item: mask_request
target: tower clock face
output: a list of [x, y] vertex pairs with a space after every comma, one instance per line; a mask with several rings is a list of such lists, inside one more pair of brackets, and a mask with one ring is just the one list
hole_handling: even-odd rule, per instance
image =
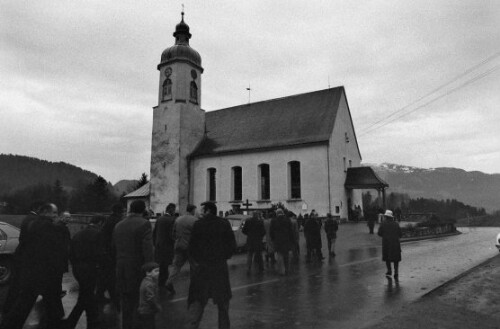
[[165, 76], [169, 77], [172, 73], [172, 69], [169, 67], [168, 66], [165, 70]]
[[197, 72], [195, 70], [191, 70], [191, 75], [193, 79], [196, 79], [197, 77]]

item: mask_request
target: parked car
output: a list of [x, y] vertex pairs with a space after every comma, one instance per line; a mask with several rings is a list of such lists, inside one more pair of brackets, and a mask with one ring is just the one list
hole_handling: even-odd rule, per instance
[[12, 278], [12, 273], [13, 255], [19, 243], [19, 236], [20, 230], [16, 227], [4, 222], [0, 222], [0, 285], [5, 285]]
[[243, 234], [242, 231], [245, 221], [251, 218], [251, 216], [238, 214], [236, 215], [230, 215], [224, 218], [228, 220], [231, 225], [233, 232], [235, 236], [237, 248], [238, 251], [244, 250], [246, 245], [246, 235]]
[[496, 238], [496, 242], [495, 244], [496, 248], [500, 251], [500, 233], [499, 233]]

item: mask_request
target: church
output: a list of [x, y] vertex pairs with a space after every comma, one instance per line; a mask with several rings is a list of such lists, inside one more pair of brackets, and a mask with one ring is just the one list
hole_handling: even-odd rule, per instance
[[126, 196], [127, 200], [144, 199], [155, 214], [163, 214], [168, 203], [175, 203], [182, 214], [188, 204], [200, 205], [203, 201], [214, 201], [220, 211], [224, 212], [235, 208], [268, 209], [274, 204], [281, 203], [289, 210], [297, 214], [309, 213], [314, 209], [321, 217], [329, 213], [339, 218], [347, 218], [349, 208], [362, 205], [360, 188], [383, 188], [384, 184], [369, 167], [360, 167], [361, 156], [345, 91], [342, 86], [206, 112], [202, 108], [202, 75], [204, 71], [200, 54], [189, 45], [191, 34], [182, 12], [181, 22], [177, 24], [174, 32], [175, 44], [164, 50], [157, 68], [159, 72], [158, 103], [153, 109], [152, 146], [149, 183]]

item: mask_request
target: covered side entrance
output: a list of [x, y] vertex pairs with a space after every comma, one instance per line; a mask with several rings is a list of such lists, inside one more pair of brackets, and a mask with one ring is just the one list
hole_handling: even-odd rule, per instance
[[[346, 180], [344, 185], [347, 191], [347, 195], [351, 195], [351, 191], [354, 189], [376, 189], [380, 200], [380, 194], [382, 194], [382, 205], [379, 205], [384, 209], [386, 209], [386, 200], [385, 189], [390, 186], [378, 176], [371, 167], [352, 167], [347, 169], [347, 173]], [[348, 202], [348, 206], [351, 207], [350, 202]]]

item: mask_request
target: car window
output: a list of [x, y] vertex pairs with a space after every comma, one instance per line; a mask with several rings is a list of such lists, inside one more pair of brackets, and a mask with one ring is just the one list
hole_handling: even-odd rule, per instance
[[1, 228], [0, 231], [0, 240], [7, 240], [7, 235]]

